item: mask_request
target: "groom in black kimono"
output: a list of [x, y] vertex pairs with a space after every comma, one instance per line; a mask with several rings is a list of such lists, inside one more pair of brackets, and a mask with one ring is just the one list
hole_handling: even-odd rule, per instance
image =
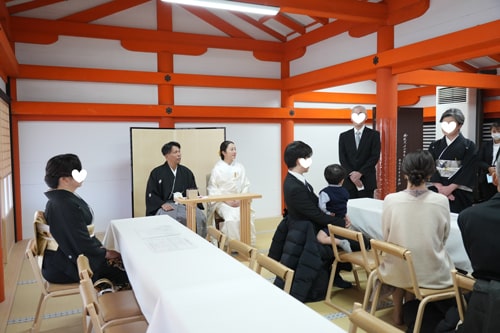
[[[161, 150], [166, 160], [166, 162], [152, 170], [149, 177], [146, 188], [146, 216], [159, 215], [165, 214], [170, 216], [186, 226], [186, 210], [185, 206], [174, 202], [174, 197], [176, 194], [180, 196], [186, 197], [186, 189], [197, 189], [194, 175], [190, 169], [185, 166], [180, 164], [181, 160], [181, 147], [178, 142], [172, 141], [165, 144]], [[206, 235], [206, 216], [201, 210], [203, 206], [196, 208], [196, 215], [197, 233], [203, 237]]]

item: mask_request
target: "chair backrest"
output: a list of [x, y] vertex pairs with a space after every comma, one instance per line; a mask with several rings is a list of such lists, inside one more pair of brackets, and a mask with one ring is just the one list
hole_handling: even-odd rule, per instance
[[227, 253], [237, 257], [237, 259], [243, 259], [244, 261], [248, 261], [248, 265], [252, 270], [254, 267], [256, 258], [258, 250], [256, 248], [249, 245], [239, 240], [235, 239], [230, 239], [227, 243]]
[[83, 302], [84, 310], [90, 316], [93, 328], [95, 333], [102, 333], [102, 328], [103, 323], [99, 313], [99, 306], [96, 292], [93, 285], [91, 278], [85, 278], [80, 280], [80, 294]]
[[[375, 256], [376, 266], [378, 267], [384, 261], [383, 257], [389, 255], [393, 256], [397, 258], [406, 262], [407, 267], [407, 271], [409, 275], [410, 279], [411, 287], [412, 288], [416, 298], [420, 300], [422, 299], [422, 294], [421, 294], [413, 262], [411, 251], [399, 245], [380, 240], [375, 239], [371, 239], [370, 241], [373, 252], [374, 250]], [[384, 281], [384, 277], [379, 274], [377, 276], [382, 283], [387, 283]]]
[[43, 256], [44, 253], [50, 241], [55, 242], [50, 232], [50, 228], [46, 221], [45, 216], [43, 211], [35, 211], [33, 225], [34, 229], [34, 233], [36, 241], [33, 248], [37, 255]]
[[258, 274], [262, 274], [262, 268], [264, 268], [268, 271], [272, 273], [284, 281], [284, 285], [283, 289], [286, 293], [290, 293], [291, 288], [294, 275], [294, 270], [286, 266], [272, 258], [262, 253], [258, 253], [256, 259], [254, 269]]
[[336, 261], [343, 262], [340, 256], [340, 252], [335, 244], [334, 239], [338, 236], [351, 240], [358, 242], [360, 247], [360, 251], [363, 258], [363, 267], [367, 272], [371, 271], [373, 267], [371, 267], [366, 248], [363, 235], [361, 232], [329, 224], [328, 227], [330, 235], [332, 242], [332, 246], [335, 258]]
[[213, 242], [215, 241], [217, 246], [221, 249], [223, 250], [226, 244], [227, 236], [215, 227], [211, 225], [210, 224], [207, 228], [207, 234], [206, 238], [209, 242]]
[[378, 333], [382, 332], [387, 333], [402, 333], [403, 331], [362, 309], [361, 303], [355, 302], [354, 304], [352, 313], [349, 316], [350, 323], [348, 333], [353, 333], [357, 332], [358, 327], [363, 330], [367, 333]]
[[41, 273], [41, 266], [39, 262], [39, 257], [37, 251], [37, 243], [34, 237], [33, 239], [30, 239], [27, 245], [25, 253], [27, 257], [33, 272], [35, 279], [41, 288], [43, 294], [46, 295], [48, 294], [47, 286], [46, 282]]
[[89, 258], [82, 254], [80, 254], [77, 259], [77, 264], [79, 275], [79, 276], [81, 280], [86, 278], [91, 279], [93, 275], [93, 272], [90, 266], [89, 260], [87, 259]]
[[474, 278], [470, 276], [467, 276], [457, 272], [454, 268], [451, 272], [452, 276], [455, 293], [456, 300], [459, 314], [461, 320], [464, 321], [465, 317], [465, 313], [467, 309], [467, 305], [466, 301], [464, 297], [464, 293], [472, 291], [475, 283], [476, 282]]

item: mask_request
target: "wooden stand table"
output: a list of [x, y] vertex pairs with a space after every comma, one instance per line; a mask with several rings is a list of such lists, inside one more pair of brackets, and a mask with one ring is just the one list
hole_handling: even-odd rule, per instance
[[198, 203], [227, 201], [236, 200], [240, 200], [240, 233], [241, 241], [249, 245], [251, 241], [250, 228], [250, 215], [251, 211], [250, 206], [252, 199], [261, 198], [263, 195], [250, 193], [243, 193], [241, 194], [220, 195], [212, 196], [201, 196], [190, 199], [183, 197], [175, 199], [176, 202], [186, 205], [186, 213], [187, 227], [196, 232], [196, 207]]

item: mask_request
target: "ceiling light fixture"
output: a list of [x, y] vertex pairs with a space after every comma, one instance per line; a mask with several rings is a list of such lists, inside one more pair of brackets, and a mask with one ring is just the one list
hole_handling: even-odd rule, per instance
[[278, 7], [267, 6], [248, 3], [239, 2], [227, 0], [162, 0], [163, 2], [174, 3], [184, 5], [188, 5], [199, 6], [208, 8], [221, 9], [250, 13], [273, 16], [280, 12]]

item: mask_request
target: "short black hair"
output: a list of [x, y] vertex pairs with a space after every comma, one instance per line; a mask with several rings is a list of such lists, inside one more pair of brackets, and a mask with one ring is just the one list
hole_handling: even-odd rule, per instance
[[301, 141], [293, 141], [285, 147], [284, 156], [284, 161], [288, 168], [292, 168], [296, 166], [297, 159], [302, 158], [307, 158], [311, 157], [313, 152], [311, 147], [305, 143]]
[[346, 177], [347, 173], [345, 169], [339, 164], [331, 164], [326, 167], [324, 171], [324, 176], [328, 184], [336, 185], [340, 184], [342, 180]]
[[46, 165], [45, 171], [45, 175], [44, 179], [46, 184], [52, 189], [56, 189], [59, 184], [59, 177], [71, 177], [73, 170], [81, 171], [82, 167], [81, 162], [78, 156], [72, 153], [68, 153], [64, 154], [57, 155], [49, 159]]
[[181, 149], [181, 147], [179, 143], [174, 141], [170, 141], [164, 145], [163, 146], [161, 150], [163, 156], [171, 152], [172, 147], [176, 146], [177, 147], [180, 149]]
[[432, 176], [435, 172], [435, 162], [433, 157], [430, 152], [421, 150], [416, 150], [418, 151], [408, 153], [404, 158], [402, 164], [402, 173], [408, 177], [408, 181], [413, 185], [417, 186], [420, 185]]

